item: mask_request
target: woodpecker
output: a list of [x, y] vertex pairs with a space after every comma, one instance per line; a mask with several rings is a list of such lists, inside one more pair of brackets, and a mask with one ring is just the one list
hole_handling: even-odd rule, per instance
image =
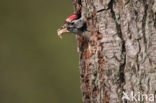
[[64, 25], [60, 28], [57, 30], [58, 36], [60, 36], [61, 39], [62, 34], [69, 32], [76, 34], [81, 34], [83, 32], [88, 31], [86, 23], [83, 17], [81, 17], [77, 14], [76, 14], [69, 16], [66, 20]]

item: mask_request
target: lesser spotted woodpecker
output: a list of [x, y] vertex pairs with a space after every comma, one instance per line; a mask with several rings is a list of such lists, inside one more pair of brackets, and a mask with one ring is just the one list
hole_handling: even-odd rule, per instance
[[70, 16], [66, 19], [65, 23], [62, 27], [57, 30], [58, 34], [58, 36], [60, 36], [61, 38], [62, 34], [69, 32], [76, 34], [82, 34], [80, 33], [84, 32], [88, 30], [87, 27], [86, 23], [83, 17], [81, 17], [76, 14], [75, 14], [71, 16]]

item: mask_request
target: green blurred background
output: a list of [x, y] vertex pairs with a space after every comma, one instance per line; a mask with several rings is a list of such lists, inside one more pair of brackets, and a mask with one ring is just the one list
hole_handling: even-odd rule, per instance
[[72, 0], [9, 0], [0, 0], [0, 103], [81, 103], [81, 95], [79, 79], [79, 68], [77, 48], [77, 43], [74, 35], [70, 34], [68, 35], [64, 35], [62, 40], [58, 38], [56, 31], [64, 22], [67, 17], [73, 13]]

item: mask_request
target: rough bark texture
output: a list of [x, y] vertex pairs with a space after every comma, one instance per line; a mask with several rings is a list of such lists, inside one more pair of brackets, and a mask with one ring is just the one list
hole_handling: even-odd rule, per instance
[[87, 24], [91, 31], [88, 35], [92, 35], [88, 38], [85, 38], [81, 36], [77, 36], [79, 46], [80, 62], [80, 70], [81, 88], [83, 95], [83, 102], [86, 103], [156, 103], [156, 101], [150, 102], [145, 100], [139, 101], [122, 100], [123, 92], [130, 94], [133, 90], [134, 94], [139, 92], [143, 94], [156, 94], [156, 0], [74, 0], [73, 3], [76, 13], [78, 13], [86, 19]]

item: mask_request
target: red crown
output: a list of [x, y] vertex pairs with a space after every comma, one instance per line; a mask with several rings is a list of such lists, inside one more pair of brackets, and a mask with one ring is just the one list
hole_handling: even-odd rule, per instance
[[75, 15], [70, 16], [65, 20], [68, 22], [72, 22], [74, 20], [78, 19], [78, 15], [77, 14], [73, 14]]

